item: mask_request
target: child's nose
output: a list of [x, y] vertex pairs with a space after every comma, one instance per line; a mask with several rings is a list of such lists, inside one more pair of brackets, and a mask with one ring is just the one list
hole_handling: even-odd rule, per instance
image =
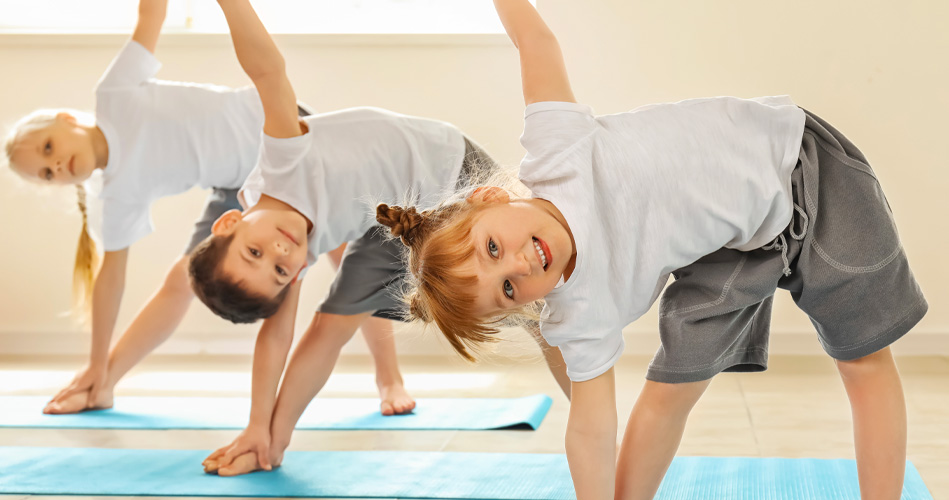
[[278, 241], [275, 242], [275, 247], [278, 254], [281, 255], [285, 256], [289, 254], [290, 250], [288, 246], [282, 242]]
[[515, 256], [515, 273], [519, 275], [531, 275], [531, 266], [527, 256], [525, 253], [521, 252]]

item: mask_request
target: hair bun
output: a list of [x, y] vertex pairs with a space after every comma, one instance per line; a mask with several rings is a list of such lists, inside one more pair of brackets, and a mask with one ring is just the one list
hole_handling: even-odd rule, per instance
[[421, 228], [424, 221], [423, 215], [418, 213], [414, 206], [407, 209], [397, 206], [389, 206], [385, 204], [378, 204], [377, 209], [376, 220], [380, 223], [390, 228], [390, 231], [393, 236], [400, 237], [403, 243], [408, 246], [411, 246], [413, 239]]

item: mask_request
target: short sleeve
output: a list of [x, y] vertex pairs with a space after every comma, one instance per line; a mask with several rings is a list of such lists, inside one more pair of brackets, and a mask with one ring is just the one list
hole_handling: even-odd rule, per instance
[[133, 40], [129, 40], [113, 60], [97, 84], [96, 91], [121, 89], [139, 86], [155, 76], [162, 64], [144, 46]]
[[[310, 170], [299, 165], [312, 146], [312, 131], [305, 134], [289, 138], [275, 138], [261, 132], [262, 139], [257, 163], [245, 181], [238, 194], [238, 200], [245, 211], [259, 203], [263, 194], [277, 198], [297, 210], [313, 223], [314, 228], [320, 223], [314, 219], [313, 213], [307, 210], [305, 186], [309, 183]], [[307, 249], [307, 265], [297, 277], [302, 280], [318, 259], [311, 239]]]
[[526, 107], [525, 114], [525, 125], [520, 141], [526, 152], [520, 168], [520, 178], [530, 189], [534, 183], [548, 182], [574, 176], [577, 170], [592, 166], [593, 136], [597, 126], [592, 110], [589, 106], [575, 103], [563, 102], [537, 102]]
[[153, 225], [151, 220], [150, 209], [149, 205], [139, 205], [117, 200], [104, 199], [102, 209], [102, 233], [103, 247], [105, 251], [115, 251], [127, 248], [153, 231]]
[[625, 344], [621, 331], [617, 331], [597, 338], [590, 337], [566, 340], [558, 346], [563, 356], [567, 369], [567, 374], [571, 381], [578, 382], [590, 380], [608, 371], [617, 361], [623, 352]]
[[[289, 138], [275, 138], [261, 132], [262, 138], [257, 163], [245, 181], [238, 195], [238, 199], [244, 209], [252, 207], [258, 203], [262, 194], [266, 191], [276, 189], [285, 192], [291, 192], [293, 188], [307, 182], [307, 169], [296, 166], [308, 152], [312, 144], [312, 138], [309, 131], [305, 134]], [[296, 207], [294, 200], [282, 200]]]

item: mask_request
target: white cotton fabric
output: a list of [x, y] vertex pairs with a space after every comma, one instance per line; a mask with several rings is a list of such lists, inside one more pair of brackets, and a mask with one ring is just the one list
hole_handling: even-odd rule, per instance
[[101, 224], [94, 222], [92, 227], [101, 227], [101, 239], [106, 251], [122, 250], [153, 231], [150, 209], [153, 202], [162, 197], [181, 193], [195, 186], [237, 189], [254, 166], [263, 122], [263, 109], [254, 88], [233, 89], [217, 85], [162, 81], [154, 78], [161, 65], [154, 55], [137, 42], [130, 40], [111, 63], [96, 87], [96, 123], [103, 132], [109, 147], [109, 158], [101, 179], [101, 190], [95, 193], [101, 204]]
[[304, 135], [288, 138], [274, 138], [264, 134], [257, 166], [248, 177], [239, 194], [239, 200], [246, 209], [256, 205], [263, 193], [288, 204], [314, 224], [308, 236], [308, 267], [315, 263], [318, 255], [362, 236], [375, 224], [375, 205], [380, 201], [406, 200], [422, 205], [436, 201], [455, 187], [465, 154], [465, 142], [462, 133], [450, 123], [405, 115], [377, 108], [361, 107], [303, 117], [308, 129]]
[[592, 380], [612, 367], [624, 349], [622, 328], [645, 313], [657, 298], [671, 272], [723, 247], [746, 251], [768, 244], [789, 224], [793, 210], [789, 177], [797, 162], [804, 126], [805, 113], [786, 96], [751, 99], [720, 97], [645, 106], [629, 112], [596, 117], [589, 106], [563, 102], [540, 102], [527, 106], [521, 141], [527, 152], [521, 164], [521, 178], [535, 196], [552, 202], [564, 215], [576, 241], [576, 268], [564, 285], [547, 294], [541, 329], [546, 341], [561, 348], [571, 381]]

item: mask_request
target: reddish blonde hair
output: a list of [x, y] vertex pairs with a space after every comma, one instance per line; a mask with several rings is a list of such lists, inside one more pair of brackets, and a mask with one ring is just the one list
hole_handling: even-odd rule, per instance
[[489, 202], [470, 201], [466, 198], [447, 202], [436, 208], [419, 213], [415, 207], [392, 206], [381, 204], [377, 206], [376, 220], [389, 228], [392, 235], [400, 238], [407, 248], [407, 261], [410, 274], [404, 296], [411, 317], [427, 323], [434, 323], [442, 332], [455, 351], [468, 361], [475, 361], [472, 352], [485, 344], [497, 341], [498, 329], [513, 320], [536, 319], [536, 304], [505, 312], [489, 318], [480, 317], [474, 310], [475, 296], [473, 291], [479, 282], [477, 276], [458, 271], [474, 256], [474, 243], [471, 239], [471, 230], [481, 211], [489, 206]]

